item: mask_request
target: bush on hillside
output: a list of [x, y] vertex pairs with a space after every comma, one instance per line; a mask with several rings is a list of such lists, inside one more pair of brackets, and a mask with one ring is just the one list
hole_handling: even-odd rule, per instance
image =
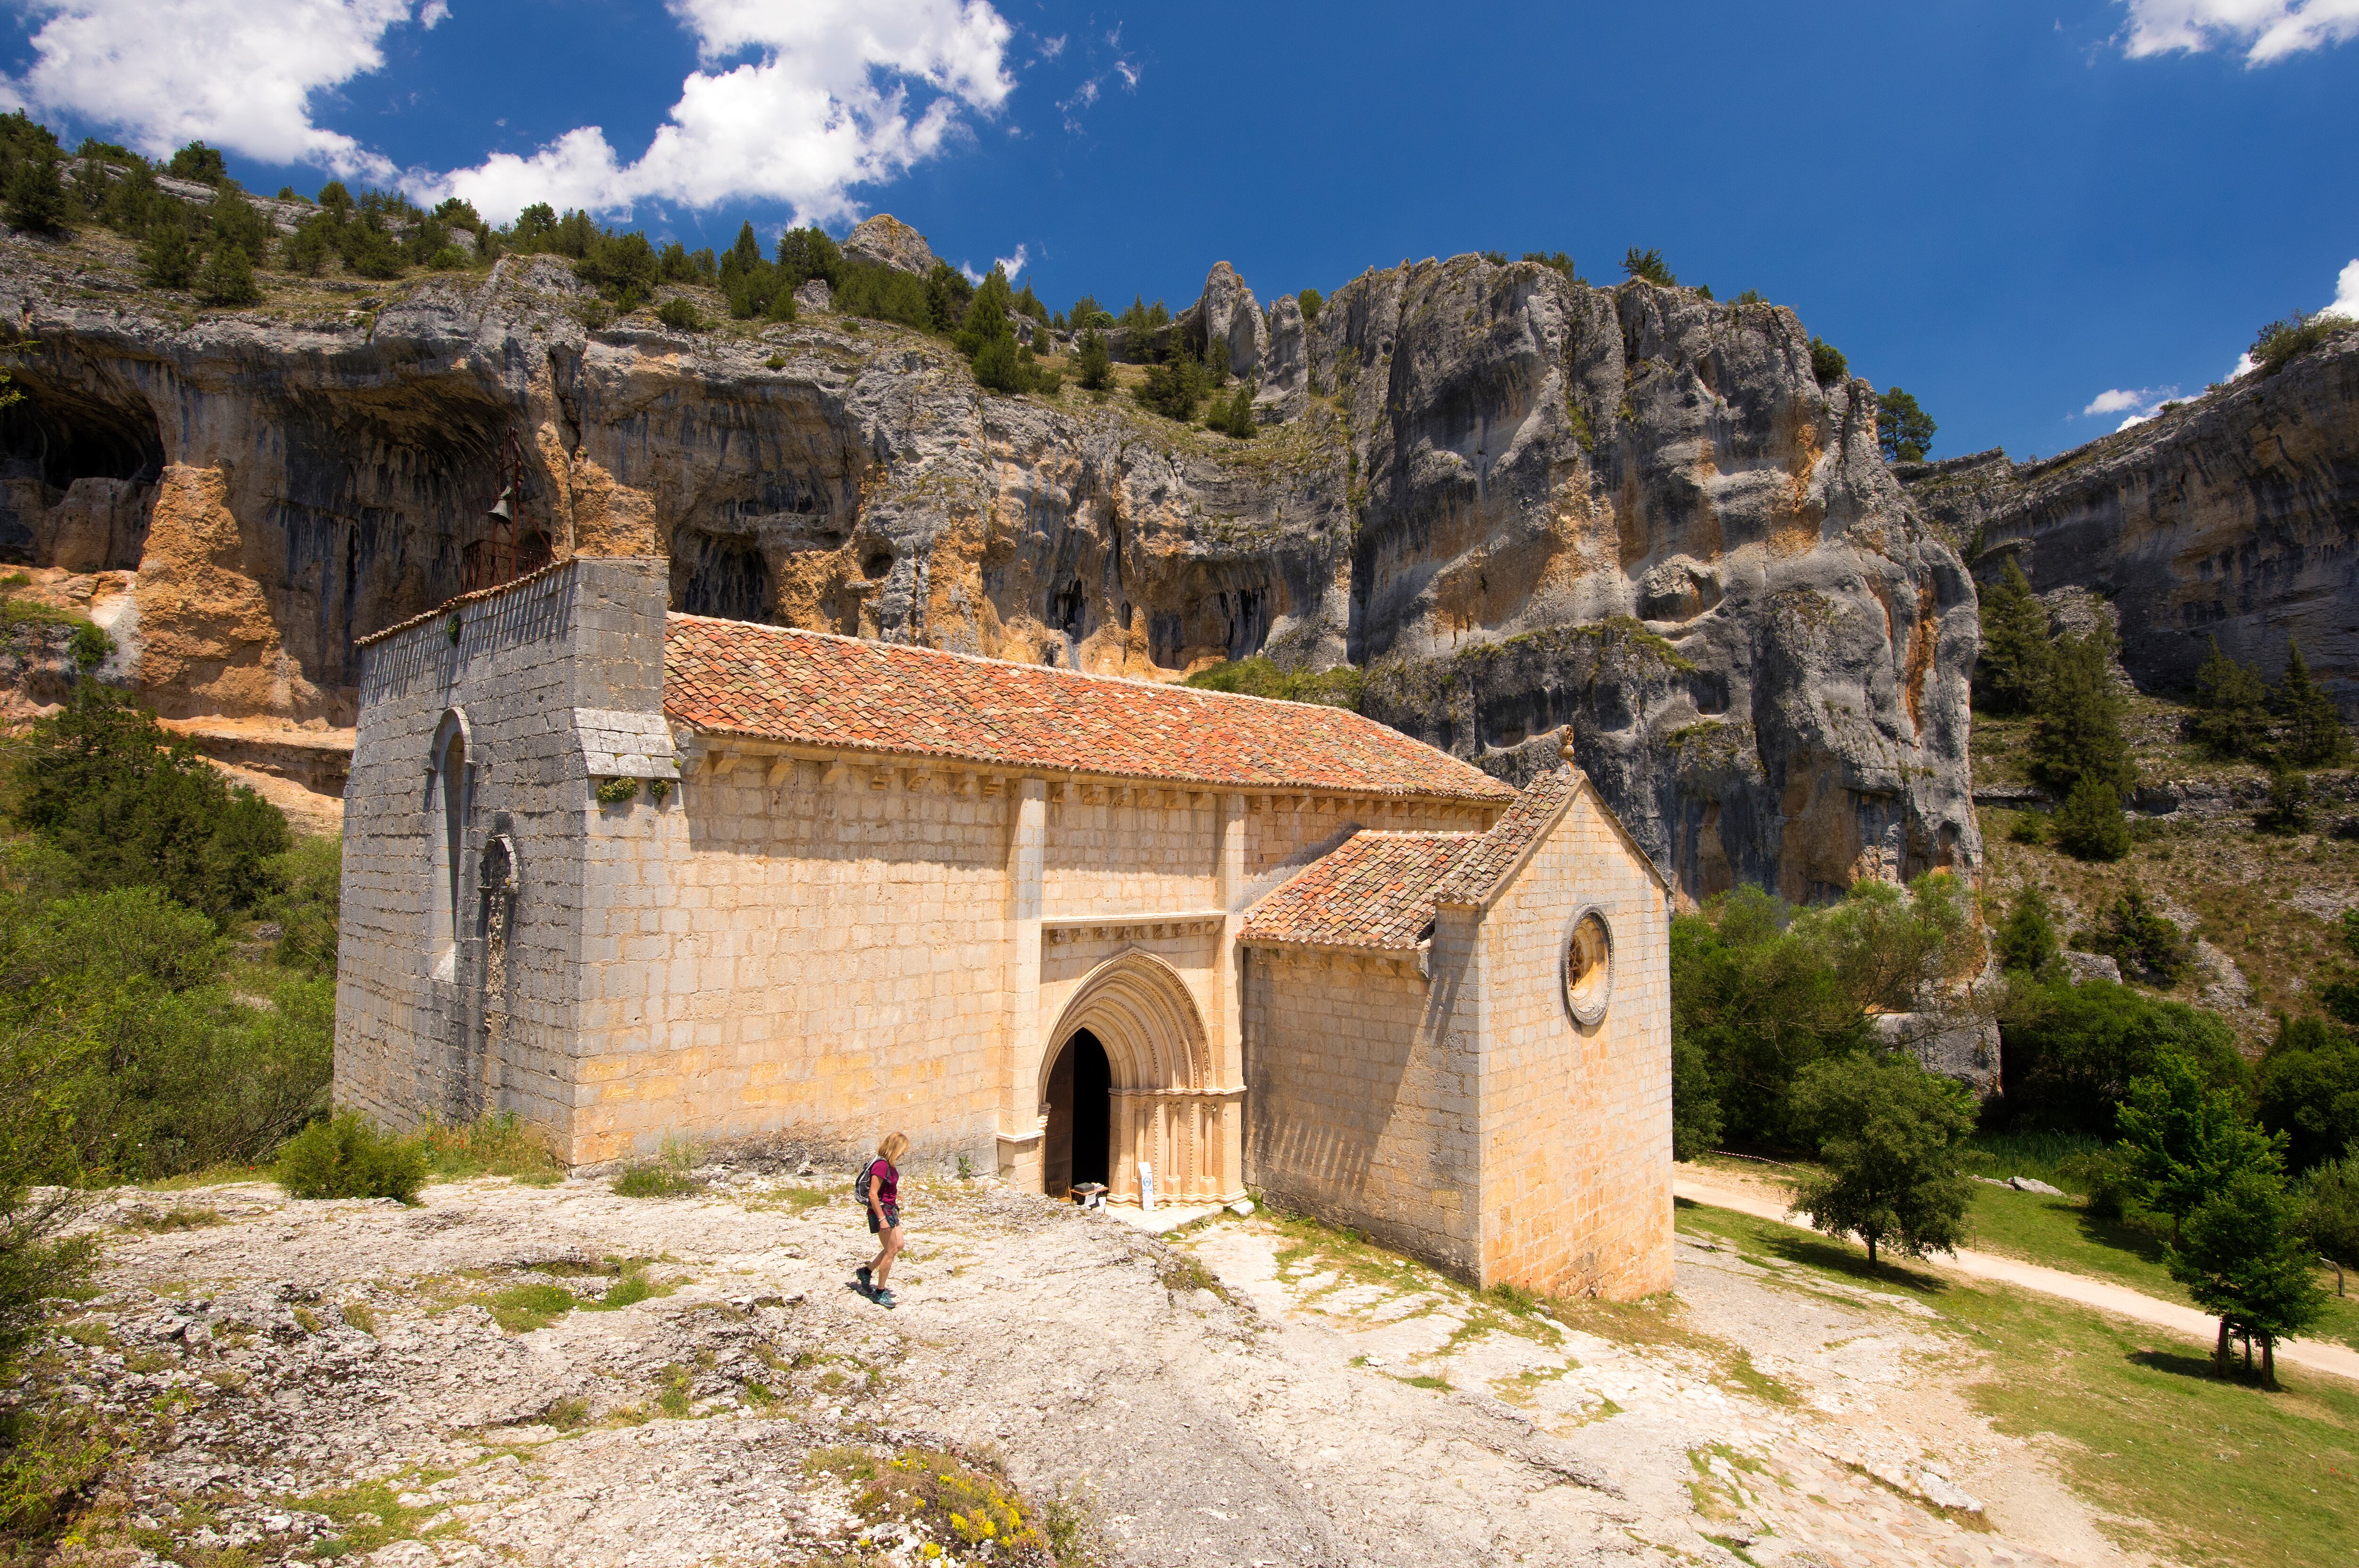
[[428, 1154], [419, 1141], [385, 1134], [357, 1111], [347, 1109], [307, 1126], [286, 1144], [277, 1160], [277, 1179], [293, 1197], [307, 1199], [386, 1197], [412, 1204], [428, 1173]]
[[227, 307], [253, 304], [262, 297], [250, 258], [235, 244], [216, 243], [196, 276], [195, 290], [200, 299], [210, 305]]
[[2299, 1173], [2331, 1162], [2359, 1143], [2359, 1044], [2348, 1029], [2319, 1018], [2283, 1020], [2258, 1068], [2257, 1110], [2264, 1128], [2287, 1135], [2288, 1166]]
[[15, 820], [71, 861], [78, 886], [112, 889], [151, 882], [173, 901], [201, 912], [218, 923], [251, 912], [279, 889], [272, 864], [292, 843], [283, 814], [246, 788], [232, 788], [190, 743], [163, 732], [153, 713], [114, 689], [84, 676], [59, 713], [33, 726], [18, 766]]
[[2103, 862], [2118, 861], [2128, 852], [2131, 843], [2128, 823], [2119, 797], [2112, 785], [2086, 776], [2073, 785], [2063, 806], [2055, 815], [2053, 828], [2057, 846], [2081, 860]]
[[2075, 940], [2079, 949], [2114, 957], [2124, 972], [2163, 989], [2177, 984], [2194, 967], [2193, 939], [2151, 906], [2140, 888], [2134, 884], [2120, 893], [2101, 915], [2096, 925], [2077, 934]]
[[200, 255], [185, 227], [174, 218], [153, 224], [137, 254], [137, 262], [147, 280], [155, 287], [176, 289], [187, 288], [195, 281]]
[[69, 200], [60, 174], [60, 159], [46, 154], [23, 159], [5, 181], [5, 218], [8, 226], [20, 232], [60, 236], [68, 232]]
[[2296, 312], [2288, 318], [2273, 321], [2262, 328], [2249, 351], [2264, 376], [2274, 375], [2297, 356], [2332, 340], [2359, 329], [2359, 323], [2346, 317], [2322, 312]]
[[2034, 978], [2046, 978], [2060, 957], [2060, 948], [2054, 923], [2054, 912], [2045, 893], [2036, 886], [2019, 889], [2013, 898], [2007, 915], [1994, 935], [1993, 944], [2003, 968]]
[[657, 316], [661, 324], [677, 330], [701, 333], [708, 329], [709, 324], [691, 300], [681, 296], [666, 300], [658, 309]]
[[1183, 684], [1193, 688], [1226, 692], [1334, 707], [1357, 711], [1365, 678], [1360, 669], [1347, 665], [1322, 671], [1285, 671], [1269, 658], [1258, 655], [1243, 660], [1224, 661], [1190, 676]]
[[2348, 1269], [2359, 1270], [2359, 1146], [2338, 1158], [2311, 1169], [2301, 1184], [2301, 1230], [2316, 1251]]
[[1082, 333], [1079, 349], [1079, 383], [1085, 390], [1103, 391], [1112, 384], [1111, 359], [1103, 332], [1094, 324]]
[[2154, 1073], [2159, 1056], [2175, 1052], [2194, 1061], [2209, 1085], [2240, 1093], [2248, 1092], [2251, 1076], [2227, 1023], [2214, 1013], [2140, 994], [2127, 986], [2102, 980], [2071, 983], [2014, 977], [2000, 1012], [2003, 1101], [1994, 1108], [1994, 1119], [2014, 1130], [2070, 1131], [2104, 1139], [2114, 1134], [2114, 1110], [2135, 1079]]
[[1304, 322], [1308, 325], [1315, 322], [1324, 304], [1324, 297], [1321, 291], [1315, 288], [1307, 288], [1299, 292], [1297, 299]]
[[218, 149], [212, 148], [201, 139], [183, 146], [171, 156], [166, 172], [172, 178], [217, 186], [227, 178], [224, 155]]
[[2215, 636], [2196, 676], [2192, 712], [2185, 723], [2186, 735], [2218, 758], [2265, 760], [2272, 752], [2267, 687], [2258, 668], [2227, 656]]
[[1810, 344], [1813, 377], [1822, 387], [1843, 382], [1848, 375], [1847, 359], [1840, 351], [1814, 336]]
[[2310, 675], [2299, 643], [2288, 638], [2286, 672], [2270, 695], [2269, 707], [2282, 726], [2281, 756], [2286, 764], [2298, 768], [2333, 765], [2350, 761], [2353, 748], [2334, 699]]

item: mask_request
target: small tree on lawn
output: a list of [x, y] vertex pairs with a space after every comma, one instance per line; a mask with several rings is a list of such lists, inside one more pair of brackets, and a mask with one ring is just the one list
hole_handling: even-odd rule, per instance
[[2234, 1093], [2209, 1088], [2196, 1063], [2180, 1052], [2158, 1053], [2153, 1075], [2132, 1079], [2127, 1098], [2115, 1109], [2116, 1132], [2129, 1153], [2130, 1174], [2147, 1206], [2173, 1218], [2173, 1242], [2179, 1238], [2186, 1218], [2236, 1172], [2250, 1168], [2280, 1169], [2285, 1139], [2267, 1134], [2250, 1120]]
[[1799, 1121], [1817, 1138], [1825, 1173], [1803, 1182], [1795, 1203], [1822, 1232], [1856, 1235], [1866, 1247], [1872, 1266], [1885, 1246], [1914, 1258], [1933, 1250], [1951, 1251], [1962, 1238], [1972, 1189], [1959, 1169], [1959, 1152], [1973, 1125], [1962, 1087], [1928, 1074], [1911, 1056], [1857, 1053], [1814, 1062], [1798, 1076], [1793, 1093]]
[[2221, 1319], [2215, 1358], [2224, 1372], [2232, 1334], [2245, 1340], [2246, 1370], [2250, 1371], [2252, 1342], [2261, 1344], [2263, 1382], [2275, 1387], [2274, 1346], [2277, 1339], [2297, 1335], [2321, 1315], [2325, 1303], [2300, 1227], [2299, 1208], [2273, 1159], [2238, 1168], [2187, 1216], [2183, 1239], [2171, 1247], [2167, 1265], [2198, 1305]]

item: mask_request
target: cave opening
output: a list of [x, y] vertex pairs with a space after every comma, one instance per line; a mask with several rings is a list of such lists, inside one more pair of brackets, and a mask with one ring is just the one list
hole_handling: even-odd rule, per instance
[[25, 385], [23, 400], [0, 411], [0, 560], [81, 571], [136, 569], [143, 554], [156, 487], [166, 458], [159, 429], [147, 406], [119, 405], [39, 385]]
[[673, 557], [674, 608], [683, 612], [748, 622], [766, 621], [772, 618], [773, 591], [771, 572], [758, 547], [751, 540], [686, 532], [674, 541]]

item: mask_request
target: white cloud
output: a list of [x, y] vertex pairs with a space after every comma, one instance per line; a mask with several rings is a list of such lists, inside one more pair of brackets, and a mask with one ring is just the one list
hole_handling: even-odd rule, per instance
[[2339, 274], [2336, 297], [2325, 308], [2325, 312], [2359, 319], [2359, 258], [2354, 258]]
[[995, 258], [995, 264], [1012, 283], [1019, 279], [1029, 261], [1027, 245], [1020, 242], [1011, 256]]
[[[576, 128], [527, 157], [496, 153], [478, 166], [443, 175], [414, 174], [404, 183], [421, 198], [462, 195], [496, 222], [536, 200], [617, 214], [647, 199], [702, 209], [744, 197], [788, 202], [800, 222], [853, 217], [853, 187], [892, 178], [935, 153], [963, 129], [966, 113], [995, 114], [1015, 87], [1005, 60], [1012, 28], [985, 0], [801, 0], [785, 6], [761, 0], [671, 0], [672, 13], [696, 36], [703, 69], [685, 79], [679, 99], [642, 157], [625, 165], [598, 125]], [[755, 58], [722, 70], [725, 61], [749, 53]]]
[[1060, 56], [1068, 41], [1068, 36], [1060, 34], [1053, 38], [1043, 39], [1039, 47], [1038, 59], [1043, 61], [1053, 60]]
[[[316, 164], [341, 175], [389, 179], [393, 165], [353, 138], [313, 123], [313, 97], [383, 67], [382, 39], [390, 29], [411, 21], [411, 0], [22, 0], [27, 11], [47, 18], [30, 38], [35, 59], [22, 79], [0, 78], [0, 93], [76, 123], [110, 127], [140, 151], [160, 157], [194, 139], [270, 164]], [[429, 28], [449, 14], [446, 0], [430, 0], [417, 20]]]
[[2155, 389], [2111, 389], [2100, 394], [2082, 410], [2082, 416], [2107, 416], [2147, 407], [2158, 403], [2168, 394], [2158, 395]]
[[2124, 0], [2130, 16], [2125, 51], [2135, 59], [2176, 51], [2243, 50], [2248, 66], [2267, 64], [2310, 49], [2331, 47], [2359, 36], [2359, 0]]

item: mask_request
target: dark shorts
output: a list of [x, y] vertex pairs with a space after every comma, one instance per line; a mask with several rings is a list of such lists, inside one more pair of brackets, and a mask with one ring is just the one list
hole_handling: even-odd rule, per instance
[[899, 1221], [897, 1206], [883, 1206], [884, 1217], [881, 1226], [875, 1209], [871, 1209], [868, 1216], [868, 1226], [872, 1234], [879, 1234], [883, 1228], [897, 1227]]

